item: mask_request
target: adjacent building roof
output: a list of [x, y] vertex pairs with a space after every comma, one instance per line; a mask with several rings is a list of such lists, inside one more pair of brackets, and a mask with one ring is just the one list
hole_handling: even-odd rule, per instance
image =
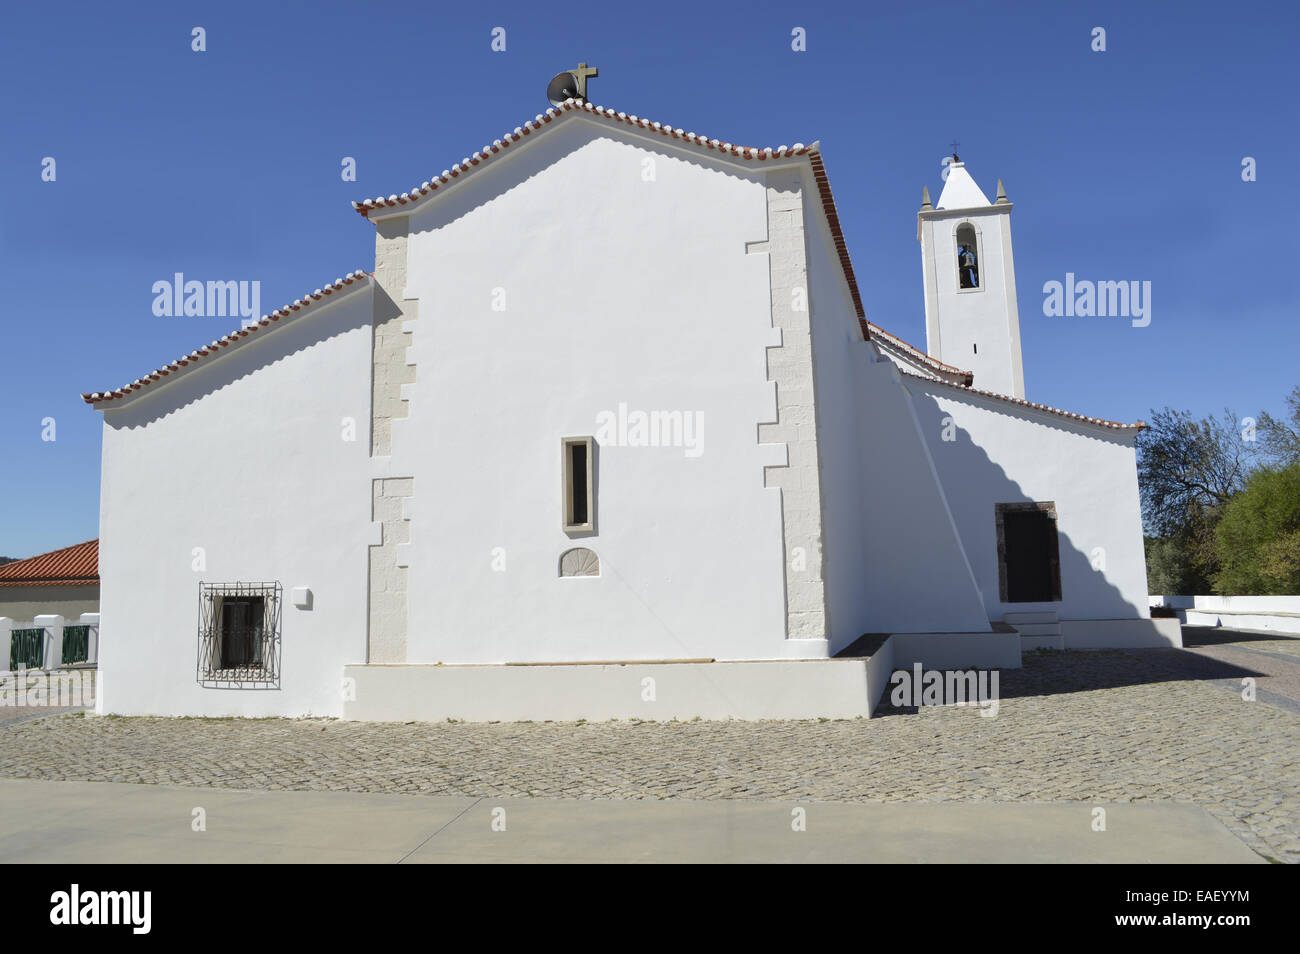
[[159, 381], [165, 380], [211, 356], [223, 353], [258, 336], [257, 332], [307, 309], [313, 304], [357, 283], [369, 283], [370, 273], [357, 270], [282, 307], [247, 327], [238, 329], [151, 372], [120, 388], [102, 392], [82, 393], [82, 398], [88, 404], [99, 405], [128, 396]]
[[0, 587], [90, 585], [99, 583], [98, 558], [99, 542], [97, 539], [0, 566]]
[[972, 384], [973, 373], [942, 362], [873, 323], [868, 323], [871, 333], [871, 337], [877, 346], [882, 346], [908, 364], [926, 369], [928, 373], [946, 381], [968, 385]]

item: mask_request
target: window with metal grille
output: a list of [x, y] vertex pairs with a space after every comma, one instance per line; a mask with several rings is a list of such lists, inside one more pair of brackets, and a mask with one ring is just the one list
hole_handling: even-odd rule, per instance
[[278, 581], [256, 583], [200, 584], [198, 680], [202, 685], [221, 688], [262, 687], [278, 688], [279, 677], [282, 588]]

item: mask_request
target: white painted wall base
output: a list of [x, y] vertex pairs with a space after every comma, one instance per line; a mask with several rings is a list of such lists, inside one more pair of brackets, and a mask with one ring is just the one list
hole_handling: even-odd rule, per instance
[[887, 643], [892, 647], [894, 668], [909, 668], [919, 661], [925, 669], [1021, 669], [1021, 636], [1015, 632], [976, 633], [920, 633], [894, 634]]
[[[836, 660], [564, 665], [405, 666], [345, 665], [344, 678], [355, 680], [355, 700], [345, 700], [343, 719], [357, 721], [558, 721], [632, 719], [655, 721], [702, 719], [738, 719], [747, 720], [869, 717], [874, 706], [873, 687], [882, 691], [889, 673], [870, 672], [867, 659]], [[882, 659], [872, 669], [884, 668]]]
[[1183, 647], [1180, 622], [1175, 618], [1157, 619], [1066, 620], [1060, 621], [1066, 649], [1154, 648]]
[[344, 701], [343, 719], [355, 721], [603, 721], [613, 719], [673, 720], [712, 719], [765, 720], [869, 717], [887, 690], [892, 672], [920, 663], [926, 670], [1019, 669], [1022, 651], [1035, 648], [1078, 649], [1181, 647], [1181, 631], [1177, 619], [1061, 621], [1061, 636], [1021, 636], [1018, 632], [894, 634], [869, 658], [712, 662], [611, 663], [543, 665], [350, 665], [343, 668], [356, 697]]

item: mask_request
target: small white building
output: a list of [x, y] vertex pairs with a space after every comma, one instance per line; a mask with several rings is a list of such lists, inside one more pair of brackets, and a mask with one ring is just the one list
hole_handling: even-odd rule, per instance
[[356, 204], [376, 230], [376, 262], [119, 389], [84, 396], [103, 416], [101, 709], [121, 713], [493, 718], [851, 714], [863, 663], [826, 663], [865, 634], [934, 634], [899, 642], [894, 664], [1018, 665], [1020, 646], [1148, 645], [1178, 638], [1149, 618], [1133, 443], [1140, 428], [1032, 404], [1025, 399], [1008, 200], [989, 202], [959, 162], [952, 165], [938, 204], [918, 213], [928, 340], [925, 353], [868, 322], [818, 144], [751, 150], [571, 99], [409, 192]]

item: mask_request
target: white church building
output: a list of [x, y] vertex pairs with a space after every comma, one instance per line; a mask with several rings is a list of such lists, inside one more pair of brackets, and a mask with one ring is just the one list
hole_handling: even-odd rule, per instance
[[1018, 667], [1022, 649], [1178, 645], [1177, 621], [1149, 619], [1133, 438], [1141, 428], [1035, 404], [1026, 399], [1010, 224], [1012, 207], [1000, 186], [992, 203], [955, 160], [937, 202], [918, 212], [927, 342], [923, 352], [868, 321], [818, 144], [743, 148], [571, 98], [410, 191], [355, 204], [377, 233], [374, 270], [354, 272], [121, 388], [83, 395], [102, 415], [100, 711], [125, 714], [332, 716], [365, 719], [755, 718], [870, 715], [891, 667]]

